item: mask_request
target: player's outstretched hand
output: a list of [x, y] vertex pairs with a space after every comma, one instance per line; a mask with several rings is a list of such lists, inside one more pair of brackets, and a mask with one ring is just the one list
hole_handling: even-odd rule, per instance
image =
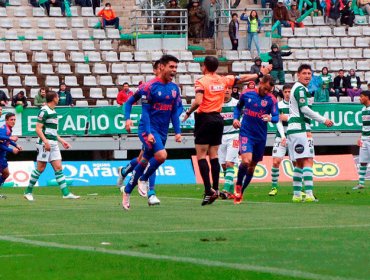
[[285, 137], [281, 139], [281, 144], [280, 142], [281, 146], [286, 147], [287, 143], [287, 141], [286, 137]]
[[357, 145], [360, 147], [364, 146], [363, 145], [363, 143], [361, 139], [358, 139], [357, 141]]
[[334, 126], [332, 125], [335, 123], [332, 123], [334, 122], [329, 119], [326, 119], [325, 123], [324, 124], [328, 127]]
[[17, 145], [16, 148], [20, 151], [24, 150], [23, 149], [21, 146]]
[[18, 138], [17, 136], [10, 136], [9, 139], [15, 142], [19, 139]]
[[265, 122], [270, 122], [271, 120], [271, 116], [269, 114], [265, 114], [261, 116], [261, 119]]
[[241, 127], [240, 121], [238, 120], [234, 120], [233, 123], [233, 127], [236, 128], [236, 129]]
[[61, 142], [63, 147], [66, 149], [72, 148], [71, 147], [71, 146], [68, 142], [64, 141]]
[[18, 148], [14, 147], [13, 150], [13, 154], [18, 154], [20, 150]]
[[182, 139], [182, 135], [180, 134], [176, 134], [175, 137], [175, 141], [179, 143], [181, 143]]
[[132, 132], [131, 131], [131, 126], [133, 126], [133, 123], [131, 119], [128, 119], [127, 121], [126, 119], [125, 128], [128, 133]]
[[154, 134], [148, 134], [147, 141], [151, 143], [155, 143], [155, 139], [153, 135]]
[[45, 151], [50, 151], [51, 147], [48, 141], [47, 140], [44, 144]]
[[272, 69], [272, 65], [270, 64], [266, 66], [262, 66], [260, 70], [260, 73], [261, 71], [263, 75], [265, 75], [269, 74]]

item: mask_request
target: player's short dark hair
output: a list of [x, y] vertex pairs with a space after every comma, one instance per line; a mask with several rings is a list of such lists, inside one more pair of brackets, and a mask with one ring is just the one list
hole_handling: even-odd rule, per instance
[[312, 69], [311, 65], [307, 64], [302, 64], [298, 67], [298, 71], [296, 72], [300, 73], [304, 70], [310, 70], [312, 73]]
[[129, 87], [129, 83], [128, 82], [124, 82], [123, 85], [124, 87], [124, 85], [128, 85]]
[[168, 63], [172, 61], [173, 62], [179, 63], [179, 61], [175, 56], [171, 55], [163, 55], [160, 59], [160, 64], [165, 65], [169, 64]]
[[338, 73], [339, 72], [344, 72], [344, 69], [339, 69]]
[[5, 120], [7, 120], [11, 117], [15, 116], [15, 114], [10, 112], [11, 113], [7, 113], [5, 117]]
[[53, 100], [57, 95], [58, 94], [54, 91], [48, 91], [46, 94], [45, 99], [46, 97], [46, 102], [48, 103], [53, 101]]
[[262, 83], [267, 83], [271, 86], [274, 86], [275, 85], [274, 80], [270, 75], [266, 75], [262, 77], [260, 81]]
[[366, 91], [362, 91], [360, 95], [363, 95], [369, 98], [370, 98], [370, 91], [368, 90], [364, 90]]
[[283, 88], [282, 89], [283, 91], [287, 89], [291, 89], [292, 87], [292, 85], [290, 84], [284, 84]]
[[237, 16], [238, 18], [238, 14], [236, 13], [232, 13], [232, 17]]
[[108, 2], [105, 4], [105, 7], [110, 6], [112, 5]]
[[159, 63], [160, 65], [160, 60], [156, 60], [153, 65], [153, 69], [155, 70], [158, 69]]
[[210, 56], [206, 56], [204, 61], [204, 65], [209, 72], [216, 72], [217, 68], [218, 70], [219, 63], [218, 59], [216, 57]]

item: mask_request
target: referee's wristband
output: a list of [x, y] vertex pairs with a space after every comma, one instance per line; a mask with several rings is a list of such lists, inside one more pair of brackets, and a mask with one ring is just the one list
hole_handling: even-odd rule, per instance
[[184, 113], [189, 117], [191, 114], [189, 110], [188, 110]]

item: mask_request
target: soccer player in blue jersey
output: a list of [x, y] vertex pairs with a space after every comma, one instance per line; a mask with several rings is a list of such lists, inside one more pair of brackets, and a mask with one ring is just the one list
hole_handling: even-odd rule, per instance
[[[130, 195], [134, 187], [139, 183], [145, 184], [149, 178], [166, 159], [167, 155], [165, 148], [170, 121], [172, 122], [175, 133], [175, 141], [180, 143], [182, 138], [178, 110], [182, 105], [179, 87], [172, 81], [176, 74], [177, 70], [178, 59], [171, 55], [163, 55], [160, 60], [160, 72], [159, 76], [146, 83], [141, 90], [142, 99], [142, 115], [139, 124], [138, 135], [144, 147], [144, 153], [142, 158], [133, 171], [130, 180], [126, 186], [121, 188], [123, 192], [122, 206], [126, 210], [130, 210]], [[153, 189], [152, 193], [148, 192], [148, 205], [156, 205], [160, 203], [159, 199], [156, 196]]]
[[[19, 138], [16, 136], [12, 136], [12, 129], [14, 126], [16, 121], [16, 117], [14, 113], [7, 113], [5, 119], [5, 124], [0, 127], [0, 170], [1, 174], [0, 179], [0, 188], [10, 174], [8, 166], [7, 157], [6, 158], [7, 153], [11, 153], [18, 154], [23, 148], [15, 143]], [[6, 198], [6, 196], [0, 194], [0, 198]], [[9, 145], [13, 146], [15, 148], [10, 148]]]
[[[234, 204], [240, 204], [243, 198], [243, 193], [252, 179], [257, 163], [263, 159], [267, 136], [267, 122], [277, 123], [279, 120], [278, 104], [276, 99], [272, 94], [274, 83], [271, 76], [264, 76], [261, 80], [257, 92], [252, 91], [246, 92], [240, 96], [240, 99], [234, 111], [234, 119], [233, 124], [235, 128], [240, 128], [240, 134], [239, 141], [241, 158], [241, 162], [239, 166], [238, 175], [235, 190]], [[242, 114], [243, 116], [242, 122], [240, 123], [239, 119]]]
[[[124, 110], [124, 116], [126, 121], [125, 126], [126, 131], [129, 133], [131, 132], [131, 128], [133, 124], [132, 120], [130, 118], [132, 106], [141, 99], [142, 95], [141, 96], [142, 91], [140, 90], [145, 86], [145, 82], [139, 85], [138, 90], [128, 99], [123, 108]], [[137, 165], [141, 160], [145, 149], [142, 148], [138, 157], [133, 158], [125, 167], [118, 167], [118, 173], [117, 186], [122, 187], [124, 179], [126, 178], [128, 174], [132, 172]], [[156, 173], [153, 173], [149, 180], [149, 190], [154, 190], [155, 183]], [[153, 72], [156, 77], [159, 75], [159, 66], [160, 60], [156, 60], [153, 66]], [[141, 196], [146, 197], [147, 195], [147, 189], [143, 187], [143, 183], [138, 186], [138, 191]]]

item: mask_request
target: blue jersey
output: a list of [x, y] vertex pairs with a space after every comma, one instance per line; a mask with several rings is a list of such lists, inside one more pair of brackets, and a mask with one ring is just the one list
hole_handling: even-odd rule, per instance
[[10, 147], [9, 149], [9, 145], [16, 147], [16, 143], [9, 139], [11, 138], [8, 138], [12, 135], [12, 131], [11, 127], [10, 127], [5, 124], [0, 127], [0, 160], [2, 160], [6, 159], [6, 156], [8, 152], [12, 152], [13, 151]]
[[158, 133], [161, 137], [165, 138], [167, 137], [170, 121], [172, 122], [176, 134], [181, 133], [179, 115], [179, 108], [182, 108], [182, 105], [179, 87], [175, 83], [171, 82], [165, 84], [158, 78], [154, 78], [142, 87], [137, 94], [141, 94], [142, 104], [142, 115], [139, 123], [138, 134], [149, 134], [153, 132]]
[[238, 103], [234, 110], [234, 119], [239, 120], [241, 114], [243, 113], [243, 118], [241, 124], [240, 132], [240, 136], [245, 136], [257, 142], [262, 141], [266, 141], [267, 135], [267, 122], [262, 120], [262, 115], [267, 114], [272, 116], [271, 122], [276, 123], [279, 121], [279, 117], [277, 100], [272, 94], [268, 94], [263, 97], [261, 97], [258, 93], [254, 92], [247, 92], [241, 95]]

